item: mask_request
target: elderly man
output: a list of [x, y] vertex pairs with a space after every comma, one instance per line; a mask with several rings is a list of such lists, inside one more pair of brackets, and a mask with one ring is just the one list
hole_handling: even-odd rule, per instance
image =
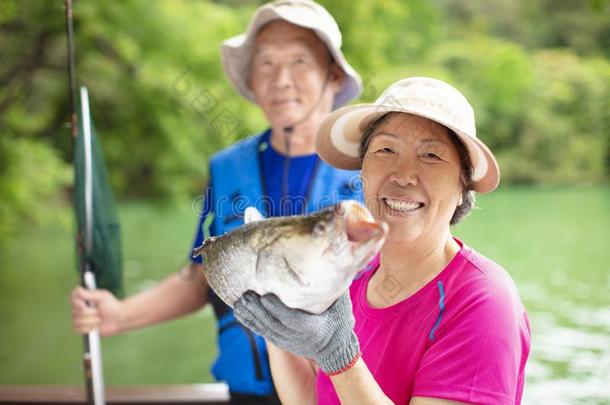
[[[322, 118], [334, 109], [357, 97], [361, 91], [361, 79], [341, 53], [341, 34], [335, 21], [322, 6], [307, 0], [278, 1], [261, 6], [256, 12], [246, 32], [223, 43], [222, 53], [225, 72], [239, 93], [261, 107], [271, 127], [217, 154], [210, 160], [210, 182], [206, 192], [206, 202], [197, 228], [193, 246], [198, 246], [205, 237], [226, 232], [240, 225], [244, 208], [252, 204], [269, 217], [307, 213], [342, 199], [361, 199], [361, 193], [357, 184], [358, 172], [335, 169], [319, 159], [315, 152], [315, 135]], [[78, 287], [72, 292], [73, 328], [81, 334], [98, 327], [104, 337], [177, 318], [201, 308], [209, 302], [213, 305], [218, 321], [218, 340], [220, 353], [212, 369], [214, 376], [229, 385], [233, 403], [271, 403], [277, 400], [271, 378], [264, 340], [237, 322], [231, 310], [207, 287], [201, 259], [191, 259], [189, 265], [178, 274], [173, 274], [155, 287], [121, 301], [105, 290], [89, 291]], [[95, 307], [87, 307], [85, 300], [93, 303]]]

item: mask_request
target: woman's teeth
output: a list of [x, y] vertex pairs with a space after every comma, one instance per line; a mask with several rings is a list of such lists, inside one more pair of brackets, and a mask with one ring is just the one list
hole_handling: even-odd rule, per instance
[[409, 202], [396, 200], [392, 200], [387, 198], [384, 198], [385, 203], [392, 209], [394, 210], [406, 212], [413, 211], [423, 206], [423, 204], [418, 202]]

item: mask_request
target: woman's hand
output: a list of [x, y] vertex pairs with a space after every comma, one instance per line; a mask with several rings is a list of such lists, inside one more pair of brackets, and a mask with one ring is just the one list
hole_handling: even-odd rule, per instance
[[353, 329], [354, 323], [349, 292], [344, 294], [328, 309], [324, 313], [317, 315], [308, 313], [301, 310], [289, 308], [281, 302], [277, 296], [270, 294], [261, 297], [252, 291], [248, 291], [236, 302], [234, 310], [235, 315], [240, 322], [265, 338], [278, 347], [291, 352], [300, 356], [313, 359], [326, 374], [336, 374], [345, 370], [355, 363], [360, 354], [358, 341]]

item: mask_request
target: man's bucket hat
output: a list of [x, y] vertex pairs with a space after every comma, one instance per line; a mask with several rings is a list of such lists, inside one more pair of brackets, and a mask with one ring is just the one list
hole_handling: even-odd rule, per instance
[[485, 193], [493, 191], [498, 185], [500, 178], [499, 168], [495, 157], [486, 145], [477, 138], [475, 124], [474, 111], [467, 99], [455, 88], [440, 80], [424, 77], [414, 77], [401, 80], [391, 85], [373, 104], [359, 104], [338, 109], [327, 116], [323, 121], [319, 129], [316, 140], [316, 149], [321, 158], [331, 165], [341, 169], [361, 169], [359, 149], [363, 133], [369, 124], [374, 120], [389, 112], [403, 112], [423, 117], [436, 122], [452, 130], [467, 148], [472, 165], [472, 178], [474, 191]]
[[222, 60], [225, 72], [239, 93], [251, 101], [255, 101], [254, 95], [248, 87], [249, 69], [255, 37], [261, 27], [274, 20], [283, 20], [300, 27], [313, 30], [324, 43], [336, 62], [346, 74], [342, 87], [336, 95], [334, 102], [335, 109], [358, 97], [362, 90], [362, 82], [360, 76], [347, 62], [341, 50], [342, 42], [342, 36], [335, 20], [321, 5], [309, 0], [278, 0], [259, 7], [251, 20], [246, 32], [226, 40], [221, 47]]

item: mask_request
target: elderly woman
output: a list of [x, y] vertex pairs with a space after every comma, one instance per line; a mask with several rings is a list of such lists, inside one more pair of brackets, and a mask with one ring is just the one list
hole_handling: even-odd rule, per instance
[[449, 403], [514, 404], [520, 402], [524, 383], [524, 369], [530, 346], [530, 334], [527, 316], [512, 279], [504, 269], [451, 235], [451, 226], [466, 216], [474, 206], [474, 192], [486, 193], [495, 190], [499, 181], [499, 169], [493, 154], [476, 136], [473, 109], [462, 94], [447, 83], [429, 78], [408, 78], [395, 83], [373, 104], [344, 107], [326, 117], [317, 136], [317, 151], [324, 160], [337, 168], [350, 169], [361, 168], [367, 205], [377, 220], [389, 223], [389, 234], [377, 260], [369, 265], [370, 270], [352, 283], [350, 290], [322, 315], [313, 315], [287, 308], [274, 296], [261, 297], [249, 292], [236, 305], [236, 317], [268, 339], [274, 380], [283, 403], [358, 404], [434, 404]]

